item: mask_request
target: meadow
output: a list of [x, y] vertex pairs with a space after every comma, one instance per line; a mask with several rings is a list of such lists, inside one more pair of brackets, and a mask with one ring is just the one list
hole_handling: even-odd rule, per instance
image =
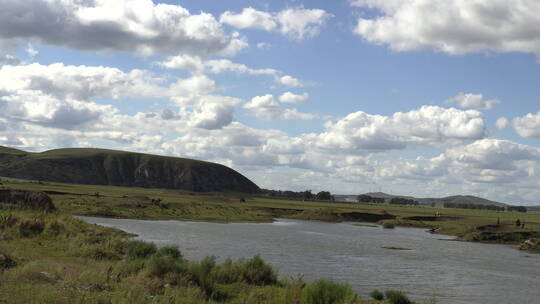
[[[349, 285], [322, 279], [305, 283], [301, 277], [280, 277], [271, 266], [258, 257], [218, 262], [211, 256], [200, 261], [187, 261], [176, 247], [156, 248], [154, 244], [131, 240], [131, 235], [112, 229], [88, 224], [72, 216], [78, 215], [143, 219], [167, 219], [224, 222], [269, 222], [276, 218], [288, 218], [324, 221], [370, 221], [391, 228], [395, 226], [411, 226], [429, 229], [436, 227], [438, 232], [454, 235], [464, 240], [519, 244], [523, 240], [540, 236], [540, 214], [511, 212], [438, 208], [422, 206], [402, 206], [329, 202], [297, 201], [232, 193], [198, 193], [160, 189], [131, 188], [53, 183], [1, 178], [1, 188], [47, 192], [58, 210], [49, 214], [20, 209], [10, 204], [0, 204], [0, 303], [253, 303], [344, 304], [391, 303], [403, 304], [412, 303], [399, 291], [373, 291], [370, 299], [361, 299]], [[514, 224], [518, 218], [526, 223], [525, 228], [518, 228]]]
[[[424, 206], [403, 206], [384, 204], [377, 204], [288, 200], [261, 196], [235, 193], [199, 193], [166, 189], [158, 189], [67, 184], [10, 179], [2, 178], [3, 188], [48, 192], [60, 214], [141, 219], [167, 219], [221, 222], [269, 222], [276, 218], [286, 218], [306, 220], [376, 222], [382, 225], [407, 226], [433, 229], [438, 233], [453, 235], [462, 240], [513, 244], [517, 244], [528, 239], [540, 237], [540, 212], [515, 212], [448, 208]], [[518, 219], [526, 224], [524, 228], [516, 227], [515, 223]]]

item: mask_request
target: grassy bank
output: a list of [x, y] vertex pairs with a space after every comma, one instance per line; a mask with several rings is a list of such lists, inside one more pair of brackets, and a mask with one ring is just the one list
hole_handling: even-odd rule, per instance
[[0, 216], [0, 303], [37, 303], [41, 304], [56, 303], [127, 303], [131, 304], [144, 303], [269, 303], [327, 304], [350, 303], [364, 304], [371, 303], [411, 303], [406, 296], [392, 291], [377, 294], [377, 300], [361, 300], [348, 284], [335, 283], [325, 279], [306, 283], [300, 278], [279, 278], [273, 268], [258, 257], [246, 260], [217, 262], [211, 256], [200, 261], [189, 261], [183, 258], [182, 253], [175, 247], [156, 248], [154, 244], [131, 240], [128, 234], [113, 229], [87, 224], [68, 215], [2, 210]]
[[[436, 232], [455, 236], [463, 240], [472, 241], [517, 244], [529, 239], [540, 237], [540, 213], [534, 212], [525, 213], [429, 207], [425, 206], [404, 206], [373, 204], [362, 204], [298, 201], [229, 193], [197, 193], [162, 189], [128, 188], [107, 186], [78, 185], [55, 183], [41, 183], [3, 178], [3, 188], [37, 191], [46, 191], [51, 197], [59, 213], [80, 215], [142, 219], [168, 219], [223, 222], [267, 222], [277, 218], [286, 218], [310, 220], [337, 221], [376, 222], [390, 226], [418, 227], [428, 229], [435, 228]], [[525, 228], [515, 227], [516, 219], [526, 223]]]

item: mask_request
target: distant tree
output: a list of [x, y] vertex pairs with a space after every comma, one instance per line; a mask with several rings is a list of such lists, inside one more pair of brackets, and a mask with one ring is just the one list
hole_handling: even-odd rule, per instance
[[412, 200], [414, 199], [410, 199], [399, 197], [395, 197], [390, 200], [389, 204], [400, 205], [417, 205], [419, 204], [418, 201]]
[[317, 193], [315, 198], [317, 199], [315, 200], [332, 201], [333, 199], [333, 197], [330, 192], [326, 191], [322, 191], [318, 193]]
[[508, 206], [507, 209], [507, 211], [512, 211], [523, 212], [527, 212], [527, 208], [523, 206]]
[[307, 190], [302, 193], [302, 199], [305, 200], [312, 200], [314, 197], [313, 192], [312, 194], [311, 190]]
[[367, 203], [372, 202], [372, 197], [368, 195], [362, 194], [357, 197], [357, 201], [360, 203]]

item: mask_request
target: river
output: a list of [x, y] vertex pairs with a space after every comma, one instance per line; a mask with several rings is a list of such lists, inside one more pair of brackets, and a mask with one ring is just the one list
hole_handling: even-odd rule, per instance
[[[323, 277], [349, 283], [364, 297], [373, 289], [393, 289], [405, 291], [412, 299], [422, 302], [432, 297], [436, 298], [438, 304], [540, 303], [540, 256], [520, 251], [506, 245], [493, 245], [452, 241], [453, 237], [430, 234], [421, 229], [411, 228], [384, 229], [380, 227], [355, 226], [351, 223], [328, 223], [280, 219], [273, 223], [242, 223], [224, 224], [200, 222], [168, 221], [157, 221], [80, 217], [89, 223], [112, 227], [138, 235], [139, 239], [154, 242], [159, 246], [168, 245], [177, 245], [188, 259], [199, 259], [212, 254], [219, 259], [244, 257], [249, 258], [258, 254], [278, 269], [280, 276], [303, 274], [306, 281]], [[394, 250], [383, 247], [399, 247], [411, 250]]]

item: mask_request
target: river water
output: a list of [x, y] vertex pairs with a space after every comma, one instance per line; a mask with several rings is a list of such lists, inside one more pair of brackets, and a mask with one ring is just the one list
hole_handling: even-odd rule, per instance
[[[323, 277], [349, 283], [362, 295], [366, 295], [373, 289], [393, 289], [405, 291], [412, 299], [422, 302], [434, 296], [439, 304], [470, 303], [491, 304], [498, 303], [540, 303], [540, 255], [526, 253], [505, 245], [492, 245], [452, 241], [452, 237], [430, 234], [421, 229], [409, 228], [383, 229], [379, 227], [365, 227], [355, 226], [351, 223], [328, 223], [279, 219], [273, 223], [252, 224], [248, 223], [223, 224], [199, 222], [167, 221], [150, 221], [79, 217], [87, 222], [116, 228], [138, 235], [139, 239], [155, 242], [158, 246], [177, 245], [188, 259], [199, 259], [214, 254], [218, 259], [246, 257], [250, 258], [258, 254], [278, 269], [280, 276], [303, 274], [306, 281]], [[382, 247], [400, 247], [411, 250], [390, 250]]]

